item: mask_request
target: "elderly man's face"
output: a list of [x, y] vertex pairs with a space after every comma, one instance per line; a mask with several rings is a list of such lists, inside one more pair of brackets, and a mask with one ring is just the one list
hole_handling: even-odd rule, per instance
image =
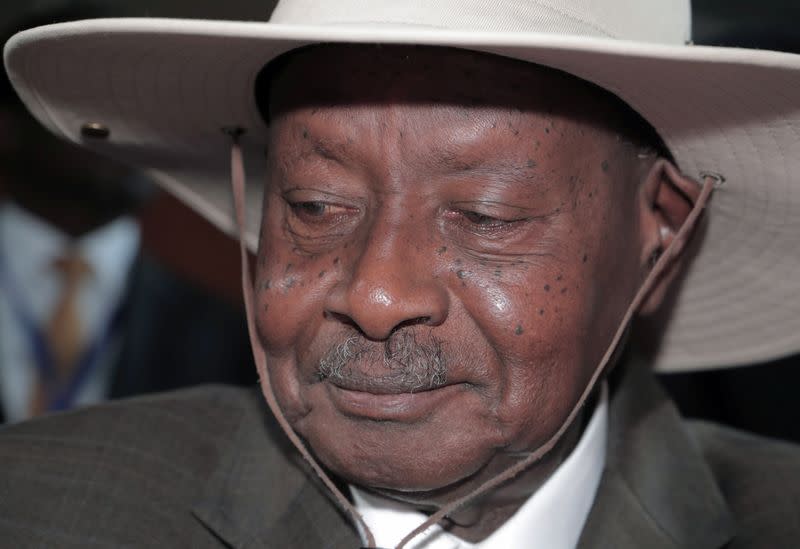
[[438, 49], [325, 47], [294, 55], [272, 88], [268, 178], [256, 281], [258, 329], [268, 355], [271, 380], [282, 409], [319, 458], [336, 473], [364, 485], [400, 490], [429, 490], [457, 485], [507, 453], [530, 451], [546, 441], [562, 424], [601, 358], [645, 272], [640, 195], [635, 184], [644, 174], [631, 145], [618, 137], [609, 121], [619, 113], [591, 87], [551, 71], [487, 55]]

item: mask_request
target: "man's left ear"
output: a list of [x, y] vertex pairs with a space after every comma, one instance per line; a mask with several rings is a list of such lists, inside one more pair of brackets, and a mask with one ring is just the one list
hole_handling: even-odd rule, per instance
[[672, 245], [674, 251], [668, 264], [639, 309], [639, 314], [648, 315], [657, 310], [664, 300], [668, 290], [680, 272], [686, 252], [687, 244], [697, 229], [697, 222], [702, 216], [696, 217], [694, 227], [689, 227], [681, 241], [675, 241], [678, 232], [687, 220], [701, 192], [701, 187], [697, 182], [683, 174], [668, 160], [661, 158], [654, 163], [647, 174], [639, 196], [641, 213], [642, 256], [640, 262], [643, 281], [654, 265], [656, 260]]

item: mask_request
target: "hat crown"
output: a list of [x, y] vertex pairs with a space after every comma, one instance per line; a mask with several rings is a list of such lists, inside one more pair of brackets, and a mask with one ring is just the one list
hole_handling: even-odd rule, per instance
[[412, 28], [422, 27], [464, 31], [483, 31], [508, 33], [531, 32], [618, 39], [670, 44], [685, 44], [691, 37], [691, 0], [351, 0], [280, 0], [270, 19], [272, 23], [296, 25], [381, 26]]

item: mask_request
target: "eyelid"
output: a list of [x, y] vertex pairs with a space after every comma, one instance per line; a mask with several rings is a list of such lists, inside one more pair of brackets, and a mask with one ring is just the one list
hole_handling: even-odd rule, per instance
[[531, 212], [523, 208], [494, 201], [459, 201], [449, 203], [449, 209], [465, 213], [473, 213], [479, 215], [496, 219], [499, 221], [508, 222], [521, 221], [532, 218]]
[[281, 197], [287, 202], [319, 202], [363, 211], [367, 204], [367, 198], [363, 196], [357, 195], [353, 196], [348, 193], [330, 192], [324, 188], [336, 188], [335, 182], [327, 185], [323, 183], [318, 186], [312, 187], [306, 187], [294, 186], [281, 191]]
[[333, 194], [319, 188], [307, 187], [294, 187], [283, 190], [281, 193], [284, 199], [290, 202], [316, 202], [337, 203], [341, 202], [345, 199], [338, 195]]

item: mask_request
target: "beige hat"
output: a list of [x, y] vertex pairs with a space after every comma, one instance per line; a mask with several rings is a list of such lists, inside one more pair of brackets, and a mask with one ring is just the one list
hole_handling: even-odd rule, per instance
[[[45, 26], [18, 34], [5, 47], [5, 63], [13, 84], [32, 113], [54, 133], [105, 153], [150, 168], [156, 179], [223, 230], [234, 233], [229, 186], [229, 140], [219, 129], [238, 126], [248, 129], [243, 143], [250, 174], [260, 173], [266, 133], [254, 99], [254, 80], [264, 64], [284, 52], [308, 44], [330, 42], [444, 45], [488, 52], [554, 67], [595, 83], [619, 96], [653, 125], [669, 147], [682, 171], [695, 178], [716, 173], [721, 181], [711, 205], [707, 233], [681, 291], [656, 364], [660, 370], [682, 370], [740, 365], [769, 359], [800, 351], [800, 106], [800, 56], [764, 51], [693, 46], [690, 41], [690, 7], [687, 0], [282, 0], [268, 22], [217, 22], [192, 20], [104, 19]], [[255, 179], [249, 184], [248, 245], [255, 247], [260, 208], [261, 180]]]

